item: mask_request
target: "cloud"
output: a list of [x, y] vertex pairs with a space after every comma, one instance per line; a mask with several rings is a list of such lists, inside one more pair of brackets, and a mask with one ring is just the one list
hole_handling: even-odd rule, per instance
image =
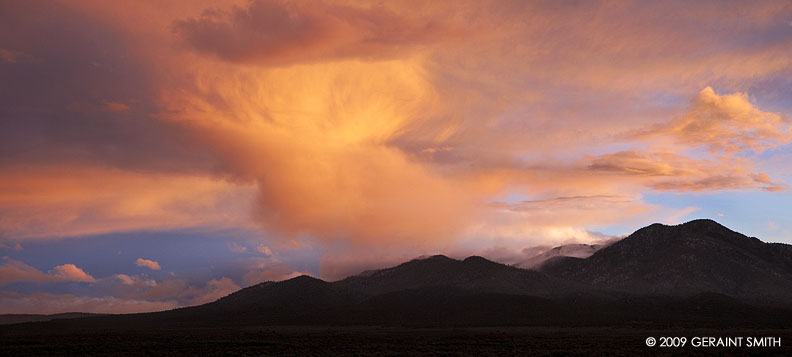
[[[424, 254], [424, 250], [420, 249], [416, 251], [405, 247], [376, 247], [368, 249], [353, 248], [348, 249], [332, 251], [323, 256], [320, 263], [320, 277], [325, 280], [330, 281], [335, 281], [370, 270], [392, 267]], [[442, 253], [434, 250], [425, 255], [430, 255], [433, 253]], [[447, 255], [448, 252], [441, 252]], [[364, 255], [363, 251], [368, 251]]]
[[636, 134], [637, 138], [669, 137], [682, 144], [692, 147], [705, 146], [711, 151], [731, 154], [748, 150], [759, 152], [788, 143], [792, 140], [792, 128], [788, 119], [781, 115], [760, 110], [749, 101], [747, 93], [738, 93], [727, 95], [717, 95], [711, 87], [705, 87], [693, 100], [690, 110], [667, 124], [659, 125]]
[[206, 10], [198, 17], [174, 21], [173, 29], [182, 39], [196, 50], [212, 54], [229, 61], [263, 64], [288, 65], [296, 63], [326, 61], [330, 59], [357, 58], [370, 58], [381, 59], [396, 55], [403, 56], [413, 47], [449, 38], [459, 32], [449, 24], [450, 16], [444, 19], [437, 17], [431, 18], [418, 15], [409, 16], [407, 12], [397, 13], [380, 4], [357, 5], [353, 3], [343, 4], [321, 0], [309, 3], [272, 0], [253, 0], [245, 7], [233, 7], [229, 10], [215, 9]]
[[232, 252], [237, 253], [243, 253], [247, 252], [247, 247], [243, 246], [238, 243], [234, 242], [228, 242], [227, 245], [228, 249]]
[[[252, 227], [250, 194], [256, 188], [248, 185], [238, 185], [214, 178], [194, 175], [152, 174], [101, 167], [63, 165], [0, 167], [0, 230], [16, 238], [40, 238], [95, 234], [109, 232], [141, 229], [193, 227], [202, 225], [218, 227], [226, 226], [241, 227]], [[70, 175], [61, 175], [67, 171]]]
[[111, 101], [112, 102], [106, 102], [105, 104], [106, 110], [110, 111], [111, 112], [122, 112], [130, 110], [129, 106], [123, 103], [119, 102], [115, 102]]
[[161, 282], [139, 295], [132, 295], [136, 297], [141, 297], [146, 300], [157, 301], [177, 301], [180, 306], [193, 306], [211, 302], [242, 289], [226, 276], [219, 279], [211, 279], [202, 286], [193, 285], [184, 280], [178, 279], [165, 280]]
[[692, 191], [710, 191], [731, 189], [754, 188], [769, 191], [776, 191], [785, 188], [784, 184], [773, 182], [765, 173], [752, 173], [745, 163], [740, 160], [732, 160], [722, 157], [716, 158], [717, 161], [703, 160], [698, 160], [668, 152], [644, 152], [637, 150], [629, 150], [602, 155], [593, 159], [588, 167], [590, 171], [609, 173], [621, 176], [632, 176], [637, 178], [646, 185], [657, 190]]
[[[212, 165], [211, 153], [206, 152], [198, 142], [190, 139], [182, 129], [152, 117], [158, 110], [156, 102], [158, 85], [142, 52], [132, 47], [131, 42], [101, 16], [92, 17], [76, 9], [81, 6], [102, 6], [87, 1], [73, 3], [39, 2], [4, 3], [0, 19], [0, 42], [5, 50], [25, 53], [35, 57], [35, 61], [8, 65], [0, 58], [0, 77], [4, 78], [0, 98], [3, 119], [0, 123], [0, 166], [52, 164], [115, 167], [140, 172], [192, 172], [209, 170]], [[60, 33], [60, 41], [51, 41], [52, 33]], [[34, 21], [46, 13], [49, 21]], [[125, 104], [130, 110], [119, 111]], [[110, 21], [118, 25], [124, 21]]]
[[[541, 244], [588, 243], [599, 241], [601, 237], [582, 227], [592, 224], [602, 225], [630, 220], [657, 212], [653, 207], [642, 202], [639, 195], [634, 196], [607, 194], [587, 196], [578, 195], [555, 197], [537, 200], [524, 200], [516, 202], [508, 202], [496, 201], [489, 204], [492, 210], [489, 216], [479, 224], [471, 226], [465, 235], [486, 241], [490, 244], [495, 243], [484, 239], [486, 237], [522, 241], [521, 249], [527, 244], [536, 245]], [[489, 247], [479, 245], [476, 249], [485, 249]]]
[[93, 282], [97, 281], [91, 276], [73, 264], [65, 264], [54, 267], [52, 275], [59, 279], [63, 281]]
[[140, 267], [144, 267], [153, 270], [161, 270], [160, 264], [158, 262], [141, 258], [138, 258], [135, 263], [136, 265]]
[[[630, 134], [627, 139], [634, 143], [640, 143], [645, 149], [631, 149], [589, 157], [588, 171], [606, 174], [623, 181], [632, 180], [657, 190], [666, 191], [710, 191], [744, 189], [759, 189], [767, 191], [780, 191], [786, 188], [785, 183], [773, 181], [765, 172], [754, 172], [752, 158], [763, 151], [789, 143], [792, 138], [792, 128], [785, 116], [760, 110], [750, 103], [746, 93], [719, 95], [709, 86], [698, 93], [685, 113], [664, 124], [657, 124]], [[706, 152], [696, 154], [694, 150], [706, 147]]]
[[151, 301], [126, 299], [109, 296], [105, 297], [77, 296], [70, 294], [58, 294], [43, 292], [36, 292], [28, 294], [6, 291], [0, 291], [0, 313], [13, 314], [25, 313], [32, 314], [52, 314], [70, 312], [109, 313], [135, 313], [168, 310], [179, 306], [173, 301]]
[[4, 258], [4, 264], [0, 266], [0, 285], [2, 285], [17, 282], [46, 282], [55, 280], [53, 276], [50, 276], [20, 261], [7, 258]]
[[[56, 294], [40, 291], [30, 292], [0, 291], [0, 313], [52, 313], [67, 312], [130, 313], [158, 311], [207, 303], [237, 291], [241, 288], [227, 277], [214, 278], [202, 283], [191, 283], [181, 279], [171, 279], [158, 282], [138, 275], [117, 274], [107, 278], [96, 279], [91, 290], [84, 291], [88, 295]], [[70, 268], [58, 270], [67, 271], [70, 278], [78, 277]], [[53, 274], [52, 278], [61, 279]], [[7, 272], [0, 268], [0, 273]], [[51, 279], [44, 276], [44, 280]], [[40, 279], [42, 273], [38, 272]]]
[[0, 285], [3, 285], [18, 282], [34, 282], [39, 283], [62, 282], [94, 282], [97, 280], [73, 264], [65, 264], [54, 267], [49, 273], [45, 273], [20, 261], [12, 259], [3, 257], [3, 263], [0, 267]]
[[290, 266], [291, 265], [275, 260], [277, 261], [269, 261], [258, 264], [244, 274], [243, 279], [244, 283], [248, 285], [253, 285], [269, 281], [281, 281], [302, 275], [314, 275], [307, 272], [300, 271]]
[[[559, 256], [581, 258], [588, 258], [600, 249], [615, 241], [615, 239], [596, 244], [570, 244], [552, 248], [535, 255], [526, 254], [526, 259], [518, 263], [517, 266], [526, 269], [532, 269], [540, 267], [544, 263], [551, 259]], [[524, 248], [523, 253], [534, 252], [539, 250], [525, 249]]]
[[[679, 150], [647, 150], [630, 159], [616, 151], [577, 161], [581, 153], [611, 142], [624, 130], [656, 128], [630, 144], [653, 140], [692, 146], [683, 118], [716, 118], [708, 128], [731, 135], [738, 148], [783, 145], [783, 116], [757, 109], [739, 89], [790, 69], [787, 41], [783, 36], [757, 36], [774, 31], [785, 5], [769, 2], [754, 6], [691, 4], [656, 5], [636, 3], [610, 4], [585, 3], [463, 2], [456, 6], [416, 2], [366, 4], [321, 2], [253, 1], [240, 5], [229, 2], [173, 2], [166, 8], [147, 2], [120, 5], [95, 2], [14, 4], [0, 22], [15, 32], [3, 47], [35, 56], [38, 63], [0, 67], [16, 89], [7, 98], [9, 138], [2, 138], [2, 176], [16, 175], [0, 184], [3, 196], [14, 198], [0, 204], [0, 228], [16, 237], [67, 236], [127, 230], [249, 225], [251, 209], [258, 225], [286, 243], [310, 235], [323, 244], [374, 244], [399, 242], [429, 245], [456, 240], [492, 216], [491, 198], [508, 190], [520, 190], [533, 201], [555, 197], [614, 195], [636, 197], [640, 189], [661, 190], [779, 189], [784, 187], [768, 175], [734, 160], [684, 160]], [[725, 96], [701, 90], [689, 113], [668, 123], [680, 102], [707, 82], [739, 93]], [[74, 33], [58, 43], [42, 46], [55, 28], [72, 28]], [[570, 208], [545, 201], [545, 217]], [[564, 227], [582, 231], [593, 220], [573, 220]], [[43, 13], [57, 14], [51, 23], [27, 21]], [[708, 169], [728, 169], [723, 177], [702, 174]], [[749, 47], [740, 38], [762, 38]], [[79, 180], [57, 174], [63, 171], [75, 172]], [[637, 197], [631, 208], [646, 209]], [[740, 20], [720, 15], [740, 12]], [[747, 124], [760, 128], [748, 136]], [[730, 123], [749, 123], [732, 130]]]
[[16, 251], [21, 251], [24, 249], [20, 243], [15, 243], [13, 246], [2, 242], [0, 242], [0, 249], [12, 249]]
[[268, 246], [261, 244], [256, 247], [256, 249], [257, 251], [262, 254], [266, 256], [270, 256], [274, 254], [273, 253], [271, 249]]
[[[290, 240], [304, 233], [324, 241], [349, 240], [359, 242], [436, 240], [449, 239], [459, 228], [457, 223], [472, 215], [482, 194], [490, 189], [491, 183], [478, 177], [439, 171], [416, 160], [390, 144], [391, 138], [400, 134], [432, 100], [433, 94], [419, 67], [410, 63], [384, 62], [345, 62], [285, 68], [274, 71], [255, 68], [233, 68], [234, 76], [198, 68], [196, 72], [209, 87], [199, 89], [207, 95], [178, 91], [170, 99], [174, 114], [168, 117], [198, 130], [222, 157], [231, 176], [242, 182], [255, 182], [258, 188], [255, 215], [266, 229], [276, 231], [283, 240]], [[254, 93], [271, 98], [266, 107], [255, 97], [244, 93]]]
[[193, 300], [193, 303], [200, 304], [211, 302], [242, 289], [230, 279], [226, 277], [223, 277], [219, 279], [213, 279], [207, 282], [205, 294]]
[[115, 275], [116, 279], [120, 280], [123, 284], [127, 285], [131, 285], [135, 283], [135, 278], [134, 280], [131, 276], [124, 274], [117, 274]]

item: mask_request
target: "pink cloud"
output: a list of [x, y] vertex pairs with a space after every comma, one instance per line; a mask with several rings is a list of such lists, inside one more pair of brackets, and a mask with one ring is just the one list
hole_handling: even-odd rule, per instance
[[152, 270], [161, 270], [161, 266], [158, 262], [141, 258], [138, 258], [135, 263], [137, 266], [141, 267], [145, 267]]
[[92, 282], [97, 280], [73, 264], [63, 264], [65, 265], [60, 265], [53, 268], [54, 273], [52, 274], [56, 277], [64, 281]]
[[16, 282], [37, 282], [41, 283], [54, 282], [96, 282], [95, 278], [73, 264], [65, 264], [54, 267], [49, 273], [45, 273], [20, 261], [8, 258], [3, 258], [4, 262], [0, 267], [0, 285], [8, 284]]
[[141, 287], [153, 287], [158, 285], [155, 280], [148, 279], [138, 276], [132, 276], [124, 274], [117, 274], [113, 276], [124, 285]]
[[271, 249], [267, 246], [263, 244], [261, 244], [256, 247], [256, 249], [257, 251], [262, 254], [266, 256], [271, 256], [273, 253]]

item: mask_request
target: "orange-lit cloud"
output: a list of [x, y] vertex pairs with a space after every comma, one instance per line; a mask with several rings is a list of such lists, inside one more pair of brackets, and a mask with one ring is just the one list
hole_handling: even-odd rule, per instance
[[82, 234], [90, 234], [146, 228], [174, 228], [205, 225], [243, 227], [249, 224], [250, 201], [244, 199], [250, 195], [253, 189], [248, 186], [232, 184], [215, 178], [189, 175], [132, 172], [116, 169], [80, 166], [52, 165], [53, 166], [0, 168], [0, 229], [8, 234], [20, 237], [68, 236]]
[[[451, 5], [408, 1], [377, 3], [351, 1], [337, 2], [238, 1], [109, 3], [97, 0], [46, 4], [13, 4], [18, 13], [57, 12], [80, 34], [106, 29], [103, 46], [72, 40], [79, 50], [32, 46], [49, 32], [23, 20], [5, 19], [26, 33], [30, 41], [10, 38], [2, 44], [5, 68], [17, 68], [22, 92], [7, 103], [47, 110], [14, 112], [14, 125], [26, 139], [7, 138], [8, 158], [0, 159], [0, 229], [14, 238], [76, 235], [125, 230], [257, 225], [272, 234], [264, 247], [280, 249], [309, 235], [324, 245], [410, 245], [428, 250], [448, 247], [471, 237], [554, 241], [597, 239], [585, 226], [648, 217], [662, 209], [642, 202], [642, 193], [657, 191], [783, 190], [786, 186], [771, 172], [759, 172], [755, 153], [787, 145], [792, 137], [786, 116], [751, 101], [752, 85], [792, 71], [787, 24], [791, 8], [785, 1], [756, 4], [529, 3], [517, 1], [465, 1]], [[43, 66], [59, 60], [66, 81], [46, 88], [36, 88], [39, 71], [21, 72], [20, 66]], [[521, 197], [519, 203], [500, 202], [498, 197], [509, 192]], [[36, 58], [35, 64], [16, 60], [23, 54]], [[68, 113], [67, 120], [38, 112]], [[90, 72], [70, 63], [91, 63]], [[47, 89], [46, 101], [32, 94]], [[770, 35], [748, 42], [757, 33]], [[248, 252], [242, 245], [231, 250]]]
[[231, 73], [212, 72], [202, 67], [196, 68], [198, 89], [188, 96], [167, 94], [173, 113], [168, 119], [182, 122], [198, 131], [224, 158], [228, 172], [242, 182], [256, 182], [259, 191], [256, 215], [266, 227], [290, 235], [305, 233], [324, 239], [411, 241], [449, 238], [458, 228], [458, 222], [473, 213], [482, 193], [490, 189], [490, 183], [473, 176], [462, 176], [446, 173], [418, 162], [390, 143], [411, 124], [428, 114], [436, 94], [423, 75], [419, 62], [370, 62], [345, 61], [328, 64], [303, 65], [282, 69], [231, 68], [220, 66]]
[[91, 276], [73, 264], [63, 264], [65, 265], [60, 265], [53, 268], [53, 272], [51, 273], [54, 277], [63, 281], [93, 282], [97, 281]]
[[155, 261], [150, 260], [141, 258], [138, 258], [135, 263], [136, 265], [140, 267], [144, 267], [153, 270], [161, 270], [161, 267], [159, 263]]
[[697, 160], [672, 153], [664, 152], [655, 152], [647, 153], [634, 150], [629, 150], [604, 155], [594, 158], [588, 168], [593, 171], [610, 174], [624, 178], [631, 176], [648, 186], [660, 190], [691, 191], [708, 191], [728, 189], [755, 188], [771, 191], [783, 190], [784, 185], [772, 181], [765, 173], [754, 173], [750, 171], [750, 166], [743, 161], [723, 158], [715, 162], [708, 160]]
[[667, 124], [659, 125], [635, 135], [639, 138], [653, 138], [666, 136], [686, 146], [705, 146], [712, 151], [730, 154], [750, 150], [759, 152], [788, 143], [792, 140], [792, 127], [789, 120], [780, 114], [765, 112], [755, 107], [748, 99], [747, 93], [739, 93], [728, 95], [717, 95], [711, 87], [706, 87], [694, 98], [691, 110]]

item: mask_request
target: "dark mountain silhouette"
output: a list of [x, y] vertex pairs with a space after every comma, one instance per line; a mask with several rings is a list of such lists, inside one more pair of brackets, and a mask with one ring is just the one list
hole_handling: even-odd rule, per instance
[[626, 238], [600, 250], [587, 259], [555, 259], [547, 262], [539, 269], [552, 276], [593, 286], [601, 289], [641, 295], [657, 294], [685, 296], [702, 293], [715, 293], [747, 299], [763, 299], [790, 300], [792, 296], [792, 246], [778, 243], [766, 243], [733, 231], [711, 220], [697, 220], [674, 226], [654, 224], [639, 230]]
[[523, 269], [494, 262], [476, 256], [458, 260], [439, 255], [410, 261], [391, 268], [369, 271], [334, 282], [303, 276], [280, 282], [267, 282], [246, 288], [209, 304], [156, 313], [107, 316], [46, 322], [50, 328], [144, 328], [148, 326], [177, 326], [340, 325], [470, 326], [491, 325], [598, 325], [661, 326], [680, 325], [790, 327], [792, 319], [792, 249], [789, 245], [765, 243], [732, 231], [711, 220], [698, 220], [675, 226], [656, 224], [643, 228], [620, 241], [599, 250], [586, 259], [559, 255], [547, 260], [536, 270]]
[[436, 256], [413, 260], [392, 268], [370, 271], [335, 282], [336, 286], [370, 296], [399, 291], [436, 287], [453, 288], [461, 291], [543, 296], [550, 296], [576, 289], [575, 285], [536, 271], [526, 270], [490, 261], [476, 255], [463, 260], [457, 260], [441, 255]]

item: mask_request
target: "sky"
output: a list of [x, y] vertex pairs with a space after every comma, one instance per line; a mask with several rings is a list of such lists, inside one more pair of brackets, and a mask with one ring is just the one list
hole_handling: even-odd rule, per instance
[[453, 1], [304, 1], [226, 0], [114, 1], [86, 0], [22, 1], [0, 0], [0, 313], [56, 313], [70, 311], [113, 313], [154, 311], [209, 302], [249, 285], [307, 274], [330, 281], [429, 254], [478, 255], [512, 265], [530, 257], [531, 247], [612, 241], [651, 223], [679, 224], [697, 218], [712, 218], [732, 229], [769, 242], [792, 243], [792, 8], [790, 1]]

